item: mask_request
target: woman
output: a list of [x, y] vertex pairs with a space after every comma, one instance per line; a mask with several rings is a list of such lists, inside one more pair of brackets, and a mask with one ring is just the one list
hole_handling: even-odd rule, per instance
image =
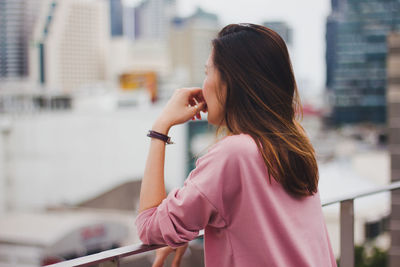
[[[300, 125], [296, 121], [295, 115], [301, 110], [294, 76], [285, 42], [277, 33], [265, 27], [252, 24], [231, 24], [223, 28], [212, 42], [212, 50], [206, 65], [206, 77], [202, 88], [187, 88], [176, 91], [153, 126], [152, 138], [141, 189], [139, 215], [136, 220], [139, 236], [144, 244], [166, 244], [170, 246], [157, 251], [155, 266], [162, 266], [164, 258], [175, 248], [179, 248], [173, 264], [177, 267], [188, 242], [196, 237], [200, 229], [205, 229], [204, 239], [205, 263], [207, 267], [262, 266], [286, 266], [307, 267], [336, 266], [324, 220], [318, 190], [318, 169], [313, 148]], [[165, 137], [172, 126], [200, 116], [200, 111], [208, 112], [208, 122], [227, 132], [226, 136], [211, 147], [206, 154], [197, 160], [196, 166], [180, 189], [175, 189], [166, 196], [163, 175], [165, 148]]]

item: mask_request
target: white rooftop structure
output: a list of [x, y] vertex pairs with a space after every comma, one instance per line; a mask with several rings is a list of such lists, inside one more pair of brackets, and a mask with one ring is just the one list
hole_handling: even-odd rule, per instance
[[0, 218], [0, 266], [17, 266], [23, 262], [30, 263], [26, 266], [36, 266], [41, 263], [45, 259], [50, 257], [64, 259], [69, 257], [86, 255], [96, 251], [100, 251], [123, 245], [139, 242], [138, 238], [135, 231], [131, 231], [134, 224], [134, 214], [130, 212], [100, 210], [81, 209], [77, 210], [65, 210], [36, 213], [12, 213]]

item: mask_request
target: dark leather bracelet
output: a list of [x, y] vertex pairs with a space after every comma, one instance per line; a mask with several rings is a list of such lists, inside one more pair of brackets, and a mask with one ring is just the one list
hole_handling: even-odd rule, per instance
[[171, 141], [171, 137], [168, 136], [158, 132], [157, 131], [149, 130], [148, 134], [146, 135], [149, 137], [158, 139], [163, 141], [167, 144], [175, 144]]

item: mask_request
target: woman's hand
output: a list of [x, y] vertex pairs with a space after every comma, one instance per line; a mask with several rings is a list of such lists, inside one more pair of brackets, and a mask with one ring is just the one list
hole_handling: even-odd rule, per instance
[[174, 249], [168, 246], [161, 248], [156, 250], [156, 257], [152, 266], [153, 267], [163, 267], [166, 259], [170, 253], [175, 251], [175, 254], [171, 267], [179, 267], [181, 262], [182, 257], [186, 250], [188, 246], [188, 243], [184, 244], [186, 245]]
[[200, 111], [206, 112], [207, 108], [202, 92], [202, 88], [183, 88], [181, 89], [177, 89], [169, 100], [165, 107], [153, 126], [153, 130], [158, 131], [164, 134], [167, 134], [170, 128], [175, 125], [183, 123], [191, 119], [195, 119], [196, 118], [201, 119]]

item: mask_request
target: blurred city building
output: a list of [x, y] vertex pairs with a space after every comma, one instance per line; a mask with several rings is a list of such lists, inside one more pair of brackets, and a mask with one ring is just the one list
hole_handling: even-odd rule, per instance
[[131, 40], [134, 40], [135, 38], [135, 7], [133, 6], [124, 6], [123, 9], [123, 36]]
[[327, 47], [326, 51], [327, 67], [327, 88], [333, 93], [333, 110], [332, 119], [335, 124], [365, 122], [382, 123], [386, 122], [386, 58], [387, 52], [386, 37], [390, 31], [400, 30], [400, 18], [399, 14], [400, 4], [398, 0], [379, 1], [347, 0], [332, 0], [332, 11], [327, 21], [326, 34]]
[[176, 17], [172, 20], [169, 41], [169, 54], [171, 58], [171, 66], [174, 72], [173, 75], [176, 79], [182, 81], [183, 83], [201, 87], [204, 79], [204, 75], [205, 65], [210, 52], [211, 52], [211, 40], [215, 38], [220, 29], [218, 16], [214, 14], [206, 12], [199, 7], [194, 14], [185, 18]]
[[9, 80], [17, 80], [28, 77], [29, 71], [29, 56], [28, 58], [29, 43], [34, 24], [36, 20], [39, 7], [39, 0], [0, 0], [0, 81]]
[[8, 214], [0, 218], [0, 266], [22, 266], [31, 267], [42, 266], [82, 256], [88, 255], [117, 247], [139, 241], [137, 235], [132, 235], [129, 230], [131, 227], [132, 211], [89, 209], [84, 209], [64, 209], [42, 212], [18, 213]]
[[105, 1], [87, 0], [80, 0], [58, 1], [44, 0], [35, 29], [33, 41], [31, 48], [31, 61], [32, 79], [53, 91], [72, 92], [80, 87], [84, 85], [105, 81], [107, 76], [107, 62], [109, 59], [108, 50], [110, 35], [108, 30], [110, 26], [109, 19], [109, 6]]
[[110, 51], [112, 58], [109, 63], [109, 81], [114, 83], [125, 92], [140, 91], [147, 90], [149, 96], [148, 98], [153, 104], [159, 97], [159, 91], [164, 95], [168, 90], [158, 90], [158, 88], [163, 88], [168, 87], [169, 77], [171, 72], [170, 63], [170, 59], [168, 54], [167, 39], [169, 32], [169, 23], [171, 19], [176, 13], [176, 1], [168, 0], [145, 0], [135, 6], [125, 5], [123, 8], [123, 37], [119, 38], [114, 38], [111, 42], [111, 47]]
[[[388, 86], [387, 91], [388, 117], [389, 138], [391, 159], [391, 182], [400, 181], [400, 33], [394, 33], [388, 36], [387, 79]], [[390, 226], [392, 243], [389, 253], [389, 267], [393, 267], [398, 266], [400, 259], [400, 228], [397, 226], [400, 225], [400, 191], [392, 191], [391, 218]]]
[[176, 0], [143, 0], [140, 4], [135, 7], [134, 15], [135, 19], [135, 39], [165, 40], [168, 37], [169, 25], [170, 20], [176, 15]]
[[30, 114], [43, 111], [48, 111], [67, 110], [72, 108], [72, 98], [70, 94], [59, 92], [52, 92], [42, 91], [37, 88], [35, 84], [22, 82], [18, 82], [14, 83], [8, 83], [4, 86], [0, 86], [0, 113], [5, 114]]
[[110, 9], [109, 7], [110, 13], [110, 22], [111, 26], [110, 28], [112, 37], [118, 36], [122, 36], [124, 33], [124, 26], [123, 22], [124, 8], [121, 0], [109, 0], [110, 2], [109, 1]]
[[154, 103], [157, 99], [157, 76], [155, 72], [151, 71], [142, 71], [140, 72], [134, 72], [122, 74], [120, 77], [120, 87], [124, 90], [135, 90], [141, 88], [146, 88], [150, 96], [150, 100]]
[[[151, 140], [145, 136], [157, 117], [162, 111], [164, 104], [156, 104], [149, 106], [139, 106], [129, 109], [116, 109], [117, 101], [109, 95], [105, 93], [105, 99], [96, 99], [100, 96], [90, 94], [86, 97], [80, 97], [74, 105], [74, 110], [67, 112], [48, 112], [36, 114], [21, 114], [15, 119], [10, 118], [1, 125], [0, 156], [0, 180], [0, 209], [7, 213], [31, 210], [42, 210], [49, 206], [60, 204], [77, 205], [127, 181], [138, 180], [142, 177], [146, 161], [144, 154], [147, 150]], [[166, 186], [168, 190], [181, 185], [186, 177], [186, 126], [181, 125], [171, 130], [171, 134], [177, 142], [174, 146], [169, 148], [165, 166]], [[112, 109], [105, 107], [99, 108], [90, 102], [94, 97], [97, 105], [107, 105], [110, 98]], [[3, 123], [4, 117], [0, 117], [0, 123]]]
[[337, 28], [338, 22], [342, 13], [343, 13], [344, 4], [338, 4], [344, 2], [340, 0], [331, 0], [331, 12], [327, 18], [326, 27], [326, 34], [325, 38], [326, 42], [326, 51], [325, 55], [326, 65], [326, 84], [327, 90], [332, 90], [333, 77], [333, 73], [336, 66], [336, 51], [338, 43], [337, 38]]
[[119, 83], [119, 75], [132, 71], [154, 71], [159, 75], [163, 76], [167, 75], [170, 71], [168, 52], [168, 48], [166, 42], [161, 41], [157, 42], [150, 40], [136, 40], [133, 42], [126, 38], [122, 38], [118, 39], [111, 40], [111, 46], [110, 53], [112, 53], [112, 59], [109, 63], [110, 71], [112, 76], [111, 79]]
[[267, 21], [262, 24], [262, 25], [271, 29], [278, 33], [284, 40], [287, 45], [290, 46], [293, 44], [293, 37], [292, 30], [287, 24], [287, 23], [279, 21]]
[[[121, 38], [115, 38], [111, 40], [110, 51], [113, 59], [108, 62], [109, 72], [109, 80], [122, 90], [120, 91], [126, 95], [133, 93], [137, 99], [137, 102], [141, 101], [154, 103], [159, 97], [159, 93], [164, 93], [168, 78], [171, 71], [167, 44], [165, 40], [156, 41], [141, 39], [133, 41], [126, 37]], [[139, 94], [148, 96], [140, 99]]]

